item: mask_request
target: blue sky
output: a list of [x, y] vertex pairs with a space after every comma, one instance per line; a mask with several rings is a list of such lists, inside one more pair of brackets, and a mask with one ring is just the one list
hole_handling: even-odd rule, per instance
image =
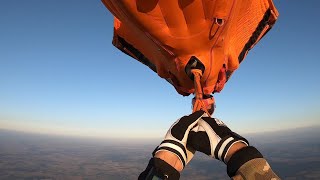
[[[0, 4], [0, 128], [43, 133], [120, 138], [162, 137], [168, 128], [178, 117], [191, 113], [190, 97], [180, 96], [171, 85], [143, 65], [123, 54], [111, 45], [113, 27], [112, 16], [99, 0], [42, 1], [38, 0], [20, 1], [2, 0]], [[275, 26], [256, 47], [252, 50], [220, 94], [215, 95], [217, 104], [216, 115], [234, 130], [241, 133], [268, 131], [316, 125], [320, 125], [320, 77], [318, 71], [320, 64], [318, 53], [320, 52], [319, 37], [320, 28], [318, 14], [319, 1], [309, 1], [303, 2], [296, 0], [284, 1], [274, 0], [281, 16]]]

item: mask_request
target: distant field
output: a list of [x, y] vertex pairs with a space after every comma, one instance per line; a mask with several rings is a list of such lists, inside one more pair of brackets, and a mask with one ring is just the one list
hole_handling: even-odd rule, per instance
[[[149, 142], [138, 141], [129, 143], [124, 141], [84, 139], [58, 136], [50, 136], [22, 133], [4, 130], [0, 130], [0, 179], [30, 179], [34, 180], [41, 179], [106, 179], [110, 180], [127, 179], [137, 179], [138, 175], [145, 167], [152, 151], [159, 141]], [[305, 128], [276, 133], [252, 134], [248, 136], [251, 143], [260, 149], [268, 160], [275, 171], [284, 179], [320, 179], [320, 140], [318, 139], [320, 134], [319, 127]], [[182, 179], [229, 179], [225, 172], [225, 165], [217, 161], [197, 153], [195, 158], [186, 168], [182, 175]], [[259, 139], [265, 143], [258, 142]]]

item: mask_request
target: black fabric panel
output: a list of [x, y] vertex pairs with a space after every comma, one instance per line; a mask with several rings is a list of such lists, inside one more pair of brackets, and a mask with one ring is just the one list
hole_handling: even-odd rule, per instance
[[233, 177], [236, 173], [239, 168], [244, 164], [249, 161], [256, 158], [263, 158], [262, 154], [254, 147], [250, 146], [249, 146], [241, 149], [235, 153], [234, 153], [230, 159], [227, 164], [227, 175], [228, 173], [229, 177]]
[[239, 63], [241, 63], [243, 60], [247, 51], [249, 51], [252, 46], [258, 39], [258, 38], [261, 34], [264, 28], [268, 23], [269, 19], [271, 15], [271, 11], [269, 8], [265, 13], [263, 18], [259, 23], [256, 29], [253, 33], [251, 37], [250, 37], [248, 41], [245, 45], [243, 49], [239, 55], [238, 58]]
[[227, 70], [226, 75], [226, 81], [227, 83], [230, 78], [233, 72], [234, 71], [231, 71]]
[[[118, 40], [122, 46], [123, 47], [116, 47], [126, 54], [136, 59], [140, 62], [147, 66], [152, 70], [155, 72], [157, 72], [156, 67], [155, 65], [151, 63], [149, 59], [148, 59], [137, 49], [126, 41], [121, 37], [119, 36], [117, 36]], [[126, 51], [128, 51], [134, 55], [136, 57], [134, 57], [130, 54]]]
[[204, 114], [204, 111], [201, 110], [196, 112], [191, 114], [192, 115], [182, 117], [177, 124], [174, 125], [171, 130], [171, 134], [177, 139], [181, 141], [182, 141], [183, 137], [184, 137], [185, 133], [190, 125], [198, 119]]
[[187, 145], [190, 146], [197, 151], [199, 151], [208, 155], [211, 155], [211, 150], [210, 141], [208, 136], [206, 132], [194, 132], [192, 131], [189, 133]]

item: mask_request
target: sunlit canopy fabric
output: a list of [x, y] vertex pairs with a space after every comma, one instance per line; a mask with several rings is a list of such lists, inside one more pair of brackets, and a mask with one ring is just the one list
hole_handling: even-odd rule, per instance
[[194, 85], [192, 80], [187, 74], [185, 70], [187, 64], [192, 56], [200, 60], [203, 64], [205, 68], [201, 81], [204, 93], [208, 94], [221, 91], [226, 81], [230, 76], [239, 66], [249, 51], [271, 28], [277, 20], [278, 12], [271, 0], [101, 0], [104, 4], [114, 16], [114, 34], [113, 43], [117, 48], [146, 65], [160, 76], [172, 84], [180, 94], [187, 95], [194, 92]]

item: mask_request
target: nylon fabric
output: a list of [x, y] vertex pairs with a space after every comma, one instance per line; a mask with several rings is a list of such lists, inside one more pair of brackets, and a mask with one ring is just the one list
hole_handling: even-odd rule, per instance
[[[131, 45], [147, 59], [153, 70], [155, 70], [160, 77], [164, 78], [174, 86], [178, 93], [185, 95], [195, 92], [195, 87], [193, 82], [184, 70], [191, 56], [197, 57], [204, 64], [205, 69], [200, 82], [204, 94], [210, 94], [214, 92], [218, 92], [223, 89], [224, 84], [234, 71], [238, 68], [240, 63], [247, 54], [271, 28], [276, 21], [279, 13], [273, 4], [272, 0], [247, 0], [243, 1], [231, 0], [150, 0], [146, 1], [140, 0], [101, 0], [114, 16], [114, 39], [113, 43], [116, 47], [130, 55], [130, 51], [124, 45], [119, 42], [117, 37], [123, 38], [127, 43]], [[132, 57], [142, 62], [146, 62], [137, 57]], [[225, 68], [222, 75], [220, 71]], [[265, 16], [267, 12], [269, 15]]]

